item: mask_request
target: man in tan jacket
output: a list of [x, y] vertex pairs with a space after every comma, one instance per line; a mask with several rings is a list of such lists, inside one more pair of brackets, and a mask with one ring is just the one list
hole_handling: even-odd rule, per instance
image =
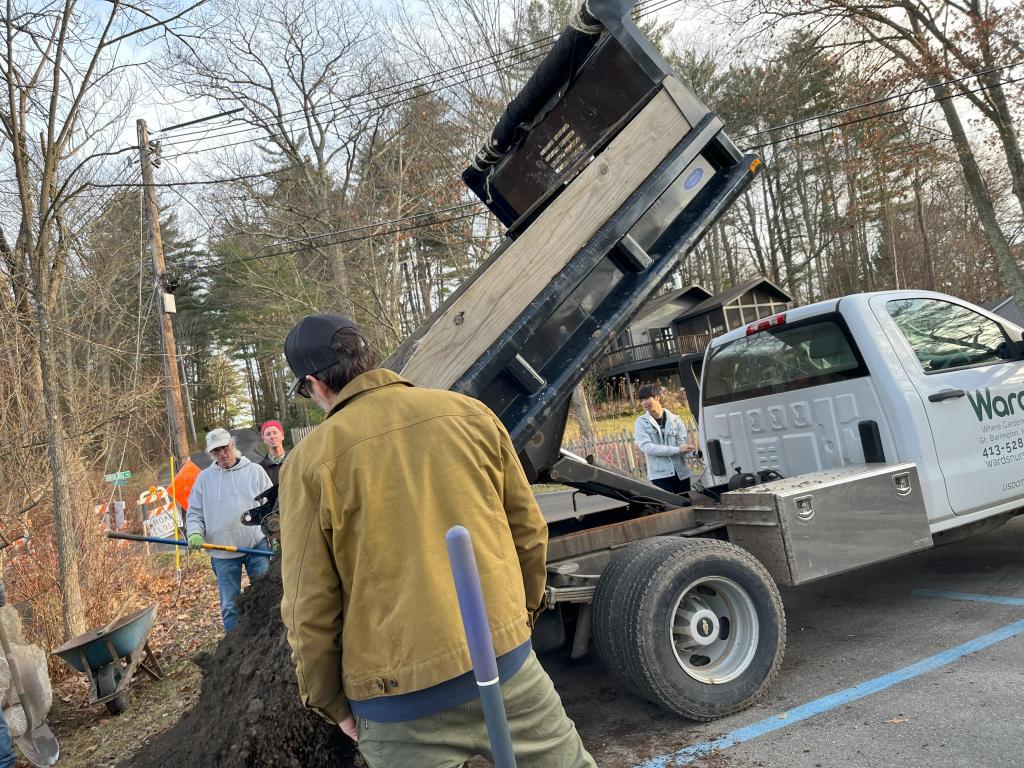
[[297, 378], [292, 391], [310, 398], [328, 413], [324, 422], [298, 444], [282, 467], [280, 492], [283, 597], [282, 610], [303, 703], [335, 723], [354, 740], [371, 768], [458, 768], [475, 754], [488, 754], [488, 741], [445, 547], [445, 532], [455, 524], [465, 525], [472, 535], [519, 768], [596, 768], [529, 644], [533, 616], [541, 610], [545, 583], [546, 527], [507, 433], [497, 417], [477, 400], [447, 391], [417, 388], [390, 370], [378, 369], [370, 347], [354, 323], [335, 314], [304, 317], [288, 334], [284, 351]]

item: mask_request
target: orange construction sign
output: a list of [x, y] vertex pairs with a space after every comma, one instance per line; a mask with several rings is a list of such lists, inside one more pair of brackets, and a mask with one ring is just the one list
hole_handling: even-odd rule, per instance
[[195, 463], [188, 459], [184, 463], [166, 490], [169, 497], [175, 501], [186, 512], [188, 508], [188, 499], [193, 486], [201, 470]]

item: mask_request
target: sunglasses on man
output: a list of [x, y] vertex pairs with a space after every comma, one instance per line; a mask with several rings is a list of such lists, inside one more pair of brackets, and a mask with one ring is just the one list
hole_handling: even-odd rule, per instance
[[312, 376], [318, 379], [318, 374], [323, 371], [318, 371], [313, 373], [303, 376], [295, 380], [288, 391], [288, 396], [293, 397], [297, 395], [307, 399], [311, 399], [310, 384], [307, 376]]

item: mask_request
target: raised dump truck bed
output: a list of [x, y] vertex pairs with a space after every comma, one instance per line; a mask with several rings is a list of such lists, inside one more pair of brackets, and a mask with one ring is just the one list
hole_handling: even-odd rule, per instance
[[639, 504], [678, 505], [682, 499], [647, 484], [559, 453], [572, 392], [603, 348], [617, 336], [683, 257], [749, 184], [761, 161], [740, 152], [724, 132], [722, 123], [676, 76], [630, 18], [631, 1], [603, 0], [586, 4], [500, 120], [463, 179], [509, 230], [489, 259], [384, 364], [420, 385], [457, 390], [482, 400], [497, 413], [507, 427], [531, 481], [557, 482]]

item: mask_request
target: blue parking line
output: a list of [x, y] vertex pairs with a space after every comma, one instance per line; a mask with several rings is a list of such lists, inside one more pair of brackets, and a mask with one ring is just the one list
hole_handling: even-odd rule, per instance
[[948, 665], [962, 657], [983, 649], [1024, 632], [1024, 620], [1020, 620], [960, 645], [927, 658], [906, 667], [788, 710], [780, 714], [735, 730], [716, 739], [688, 746], [673, 753], [652, 758], [634, 768], [664, 768], [689, 765], [693, 760], [717, 750], [726, 749], [786, 727], [879, 692], [897, 684]]
[[987, 595], [981, 594], [942, 590], [926, 589], [918, 589], [912, 591], [911, 595], [922, 597], [935, 597], [959, 600], [990, 603], [1003, 605], [1020, 606], [1024, 606], [1024, 598]]

